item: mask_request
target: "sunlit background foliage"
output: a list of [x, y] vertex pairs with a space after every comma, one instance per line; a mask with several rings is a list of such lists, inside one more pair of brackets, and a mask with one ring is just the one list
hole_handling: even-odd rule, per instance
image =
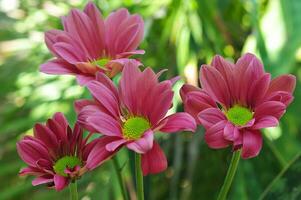
[[[219, 54], [235, 61], [243, 52], [251, 52], [260, 57], [266, 69], [274, 76], [285, 73], [293, 73], [298, 77], [294, 103], [290, 106], [279, 127], [264, 130], [264, 145], [259, 157], [241, 161], [228, 199], [251, 200], [260, 198], [269, 199], [301, 199], [301, 116], [301, 93], [300, 89], [301, 71], [301, 0], [295, 0], [99, 0], [95, 1], [105, 17], [110, 12], [124, 6], [134, 13], [139, 13], [145, 19], [145, 39], [141, 46], [147, 53], [140, 57], [146, 66], [151, 66], [156, 72], [163, 68], [169, 68], [164, 78], [170, 78], [180, 73], [182, 79], [174, 88], [176, 95], [174, 109], [183, 110], [178, 93], [179, 88], [186, 81], [194, 85], [198, 84], [197, 77], [199, 67], [205, 63], [209, 63], [214, 54]], [[38, 72], [39, 65], [51, 57], [43, 41], [43, 32], [55, 28], [62, 28], [59, 17], [67, 14], [71, 7], [83, 9], [86, 1], [81, 0], [55, 1], [45, 0], [0, 0], [0, 176], [0, 199], [8, 200], [15, 199], [68, 199], [68, 188], [59, 194], [42, 186], [31, 187], [32, 177], [18, 177], [18, 171], [25, 166], [18, 157], [16, 151], [16, 141], [26, 134], [32, 134], [32, 127], [35, 122], [43, 122], [58, 110], [64, 113], [73, 124], [76, 118], [73, 108], [73, 100], [83, 97], [89, 97], [88, 92], [76, 84], [73, 77], [65, 76], [50, 76]], [[164, 173], [146, 177], [145, 182], [147, 200], [186, 199], [196, 200], [201, 199], [215, 199], [223, 181], [231, 155], [231, 149], [219, 150], [210, 150], [203, 140], [204, 129], [199, 128], [196, 134], [182, 133], [166, 135], [158, 134], [159, 140], [168, 158], [169, 167]], [[93, 199], [122, 199], [112, 164], [109, 160], [95, 171], [84, 176], [79, 182], [80, 197], [85, 200]], [[134, 181], [131, 177], [133, 170], [132, 154], [124, 149], [118, 156], [126, 180], [126, 184], [134, 200]]]

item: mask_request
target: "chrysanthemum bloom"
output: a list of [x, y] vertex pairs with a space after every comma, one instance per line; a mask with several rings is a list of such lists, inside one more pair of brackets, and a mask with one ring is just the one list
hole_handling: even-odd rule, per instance
[[83, 12], [76, 9], [72, 9], [69, 15], [62, 18], [64, 30], [51, 30], [45, 33], [45, 41], [48, 48], [56, 58], [41, 65], [40, 71], [49, 74], [69, 74], [76, 75], [79, 84], [83, 85], [95, 77], [96, 72], [100, 71], [104, 72], [111, 78], [122, 69], [125, 60], [132, 55], [137, 54], [143, 54], [144, 50], [135, 50], [143, 39], [144, 27], [144, 23], [142, 19], [139, 15], [130, 15], [127, 9], [120, 9], [112, 13], [104, 20], [100, 12], [92, 2], [89, 2]]
[[92, 132], [97, 132], [114, 139], [114, 141], [106, 145], [106, 149], [113, 152], [118, 148], [124, 146], [142, 155], [142, 168], [144, 176], [150, 173], [158, 173], [166, 169], [167, 165], [166, 157], [157, 142], [154, 141], [154, 132], [159, 131], [169, 133], [185, 130], [188, 131], [194, 131], [196, 127], [196, 121], [187, 113], [181, 112], [166, 116], [167, 112], [171, 107], [173, 98], [172, 83], [174, 81], [169, 80], [161, 82], [157, 81], [160, 74], [155, 74], [151, 68], [147, 68], [142, 72], [135, 63], [129, 61], [124, 67], [118, 89], [116, 88], [111, 80], [101, 73], [97, 74], [97, 80], [89, 82], [87, 86], [95, 100], [80, 100], [75, 103], [76, 110], [79, 112], [79, 122]]
[[73, 130], [69, 127], [68, 123], [63, 114], [57, 113], [52, 117], [54, 118], [48, 120], [46, 125], [36, 124], [34, 128], [34, 136], [25, 136], [22, 140], [17, 143], [17, 150], [19, 155], [28, 166], [20, 171], [20, 175], [33, 175], [37, 177], [31, 182], [34, 186], [42, 184], [46, 184], [50, 187], [54, 187], [58, 191], [63, 189], [71, 182], [79, 178], [86, 172], [92, 170], [101, 164], [111, 156], [113, 152], [109, 152], [105, 149], [105, 145], [113, 141], [111, 138], [104, 138], [104, 137], [96, 139], [91, 142], [87, 143], [88, 137], [83, 139], [83, 131], [77, 123]]
[[185, 111], [194, 116], [198, 123], [203, 125], [206, 130], [205, 135], [205, 139], [209, 147], [217, 149], [226, 147], [233, 144], [233, 150], [242, 149], [242, 158], [250, 158], [258, 155], [262, 146], [262, 135], [259, 129], [270, 127], [274, 127], [278, 125], [280, 117], [284, 114], [288, 105], [292, 102], [293, 98], [292, 94], [295, 87], [295, 77], [292, 75], [283, 75], [271, 80], [271, 75], [265, 72], [262, 64], [253, 54], [246, 54], [239, 59], [235, 64], [227, 61], [220, 56], [214, 56], [211, 66], [203, 65], [200, 71], [200, 81], [202, 89], [194, 87], [190, 85], [184, 85], [181, 90], [181, 96], [184, 103]]

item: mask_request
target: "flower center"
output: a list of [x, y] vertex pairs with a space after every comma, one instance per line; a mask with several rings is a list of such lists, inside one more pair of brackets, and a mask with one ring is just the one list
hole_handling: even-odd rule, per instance
[[149, 129], [150, 127], [150, 123], [145, 119], [141, 117], [134, 117], [127, 119], [123, 126], [123, 134], [125, 138], [130, 139], [137, 139], [141, 137], [145, 131]]
[[229, 121], [236, 125], [242, 126], [246, 124], [253, 118], [253, 113], [247, 108], [237, 105], [235, 105], [226, 112], [226, 115]]
[[72, 156], [65, 156], [56, 161], [55, 165], [53, 167], [54, 171], [58, 174], [65, 177], [69, 176], [63, 171], [67, 168], [73, 169], [75, 166], [81, 166], [82, 164], [79, 158]]
[[96, 60], [91, 63], [98, 65], [100, 67], [102, 67], [108, 63], [110, 59], [106, 58], [101, 58], [103, 59]]

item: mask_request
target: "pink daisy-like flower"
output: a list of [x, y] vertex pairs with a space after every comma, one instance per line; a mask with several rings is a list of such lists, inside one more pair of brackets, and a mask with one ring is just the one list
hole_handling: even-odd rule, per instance
[[69, 74], [76, 75], [79, 84], [83, 85], [89, 81], [94, 79], [96, 73], [100, 71], [105, 73], [111, 78], [121, 71], [125, 61], [132, 55], [137, 54], [143, 54], [144, 50], [135, 50], [143, 39], [144, 27], [144, 23], [142, 19], [139, 15], [130, 15], [127, 9], [120, 9], [112, 13], [104, 20], [100, 12], [91, 1], [86, 6], [83, 12], [76, 9], [72, 9], [69, 15], [62, 18], [64, 30], [51, 30], [45, 33], [45, 41], [48, 48], [56, 58], [41, 65], [40, 71], [49, 74]]
[[81, 177], [86, 172], [94, 169], [112, 156], [112, 152], [108, 152], [105, 148], [105, 145], [112, 142], [112, 138], [104, 137], [96, 139], [91, 142], [87, 143], [88, 137], [83, 139], [83, 131], [77, 123], [73, 130], [69, 127], [68, 123], [63, 114], [57, 113], [52, 117], [54, 118], [48, 120], [46, 125], [36, 124], [34, 128], [34, 136], [25, 136], [22, 140], [17, 143], [17, 150], [20, 157], [28, 166], [20, 171], [20, 175], [32, 175], [37, 177], [31, 182], [34, 186], [42, 184], [46, 184], [50, 187], [54, 187], [58, 191], [64, 189], [69, 183]]
[[172, 106], [173, 93], [172, 88], [173, 79], [161, 82], [157, 81], [161, 73], [155, 74], [150, 67], [141, 72], [137, 64], [129, 61], [124, 67], [118, 89], [116, 88], [111, 80], [101, 73], [97, 73], [97, 81], [91, 81], [86, 85], [93, 96], [94, 100], [80, 100], [75, 103], [75, 107], [79, 115], [78, 119], [81, 124], [90, 131], [101, 133], [106, 137], [113, 138], [114, 141], [106, 145], [106, 149], [113, 152], [118, 148], [124, 146], [142, 155], [142, 168], [144, 176], [150, 173], [158, 173], [166, 169], [167, 165], [167, 161], [165, 156], [158, 143], [154, 141], [154, 132], [159, 131], [169, 133], [175, 132], [183, 130], [190, 131], [194, 131], [196, 127], [195, 120], [189, 114], [182, 112], [166, 116], [167, 112]]
[[287, 107], [293, 100], [293, 93], [295, 86], [295, 76], [291, 75], [283, 75], [271, 80], [271, 75], [265, 72], [262, 64], [253, 54], [245, 54], [234, 64], [225, 60], [220, 56], [214, 56], [211, 66], [203, 65], [200, 71], [200, 77], [201, 89], [190, 85], [184, 85], [181, 90], [181, 96], [183, 100], [185, 111], [191, 114], [197, 121], [197, 123], [202, 124], [206, 128], [205, 139], [209, 147], [217, 149], [233, 145], [233, 150], [242, 149], [242, 158], [250, 158], [258, 155], [262, 146], [262, 135], [259, 129], [277, 126], [281, 117], [285, 112]]

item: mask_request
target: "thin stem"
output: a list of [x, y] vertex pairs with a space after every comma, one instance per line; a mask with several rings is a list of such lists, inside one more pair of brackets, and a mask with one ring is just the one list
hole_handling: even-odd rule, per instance
[[115, 155], [112, 159], [114, 167], [117, 177], [122, 194], [124, 200], [128, 200], [129, 199], [127, 191], [122, 177], [121, 170], [118, 160], [116, 156]]
[[137, 199], [138, 200], [144, 200], [144, 194], [143, 181], [143, 177], [141, 167], [141, 155], [136, 153], [135, 154], [135, 160], [136, 182]]
[[71, 182], [69, 185], [70, 193], [70, 200], [78, 200], [77, 184], [77, 183], [75, 180], [75, 182]]
[[289, 162], [279, 173], [270, 183], [266, 188], [262, 194], [260, 195], [259, 199], [262, 200], [265, 198], [268, 193], [272, 188], [277, 181], [283, 176], [292, 165], [293, 164], [301, 157], [301, 152], [299, 153], [290, 161]]
[[218, 196], [217, 200], [225, 200], [227, 196], [229, 190], [231, 186], [233, 179], [235, 175], [240, 158], [241, 152], [241, 150], [238, 150], [233, 153], [230, 165], [228, 169], [227, 174], [222, 187]]

